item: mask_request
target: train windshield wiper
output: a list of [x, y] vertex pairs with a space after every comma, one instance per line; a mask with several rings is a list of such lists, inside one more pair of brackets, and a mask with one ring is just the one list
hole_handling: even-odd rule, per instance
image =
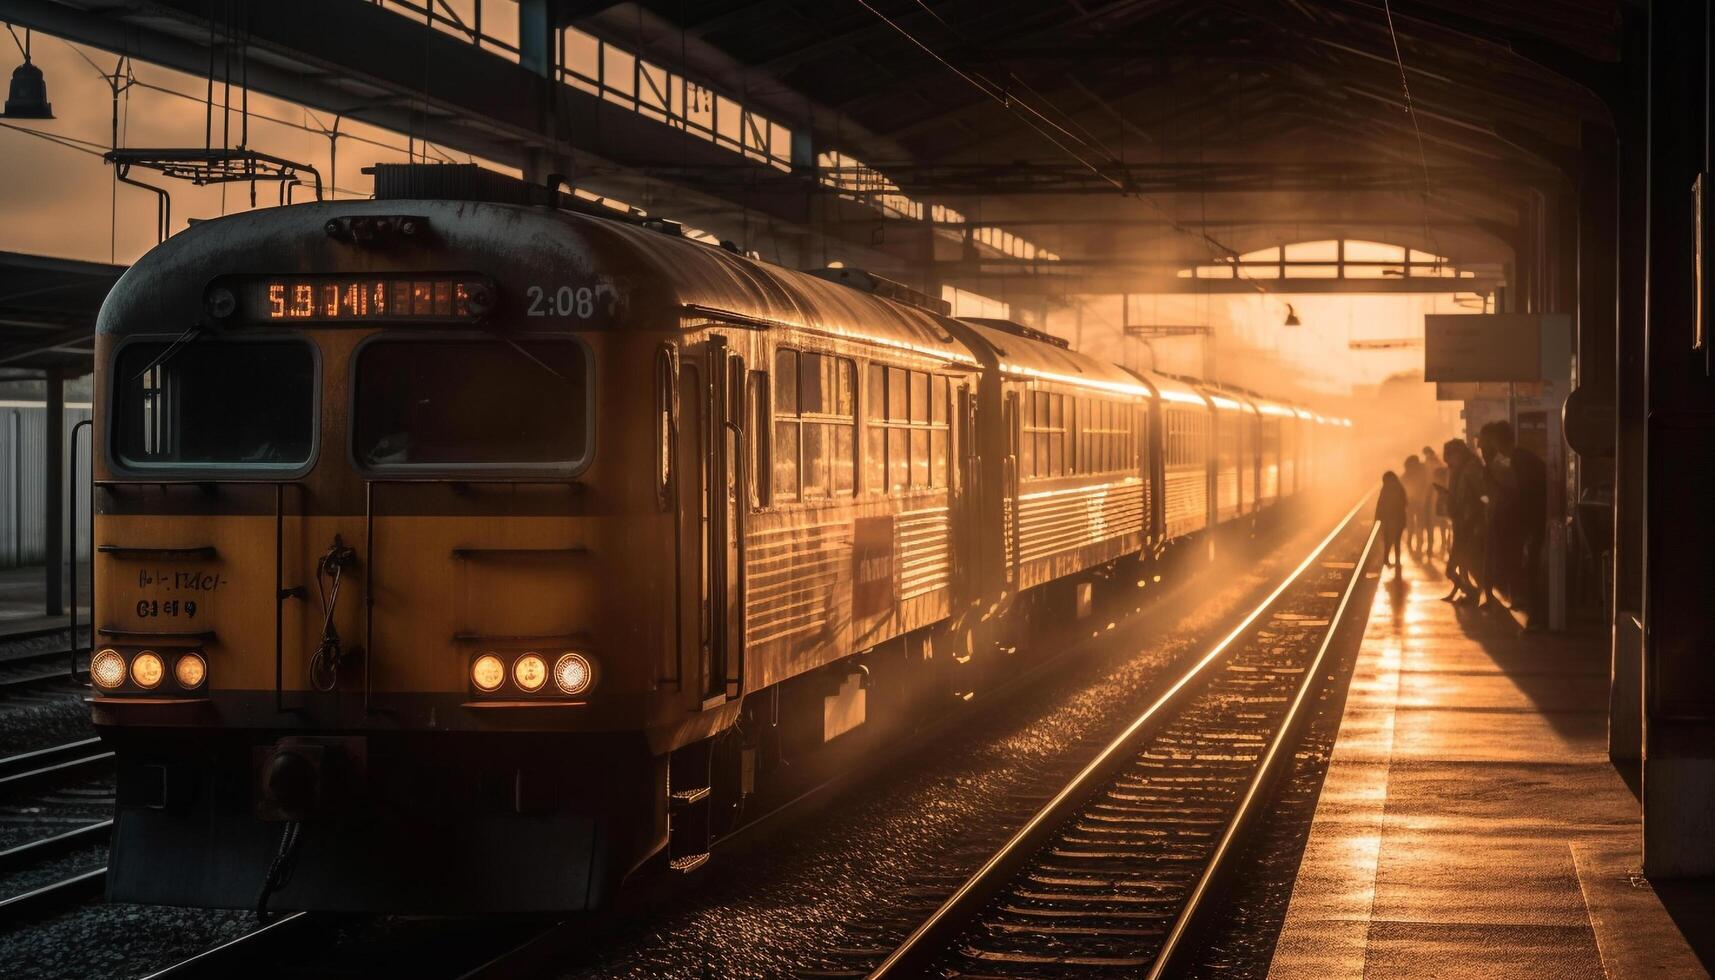
[[162, 366], [186, 346], [203, 335], [206, 329], [202, 323], [194, 323], [180, 334], [159, 354], [130, 380], [135, 381], [142, 379], [152, 371]]
[[562, 383], [569, 384], [569, 380], [551, 365], [526, 349], [520, 342], [497, 329], [490, 328], [483, 331], [489, 335], [505, 344], [522, 356], [536, 365]]

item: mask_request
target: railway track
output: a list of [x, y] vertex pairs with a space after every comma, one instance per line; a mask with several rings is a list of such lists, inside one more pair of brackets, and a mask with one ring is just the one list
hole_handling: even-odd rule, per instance
[[[56, 865], [86, 849], [105, 847], [111, 833], [112, 819], [91, 817], [92, 810], [111, 811], [111, 785], [103, 778], [114, 757], [97, 739], [89, 738], [0, 758], [0, 819], [10, 826], [21, 824], [49, 831], [42, 836], [0, 849], [0, 878], [27, 882], [22, 887], [4, 886], [10, 891], [0, 893], [0, 929], [98, 897], [105, 883], [105, 863], [93, 868], [84, 866], [61, 873]], [[35, 869], [55, 869], [45, 881]]]
[[[318, 936], [335, 937], [353, 924], [349, 917], [297, 913], [281, 916], [269, 925], [203, 951], [150, 975], [154, 978], [222, 977], [243, 974], [256, 967], [259, 975], [270, 972], [280, 960], [302, 955], [302, 947], [319, 945]], [[491, 933], [468, 940], [488, 946], [491, 959], [454, 966], [461, 956], [441, 958], [412, 956], [410, 961], [424, 963], [425, 975], [456, 975], [469, 978], [522, 975], [560, 960], [569, 948], [579, 947], [602, 932], [588, 923], [563, 923], [545, 928], [522, 929], [509, 939]], [[33, 918], [98, 895], [104, 869], [92, 869], [54, 883], [15, 909], [9, 908], [13, 900], [0, 900], [0, 929], [14, 918]], [[0, 787], [9, 774], [31, 772], [100, 755], [94, 740], [57, 747], [26, 765], [0, 759]], [[68, 832], [66, 846], [103, 841], [110, 825], [99, 827], [93, 825]], [[18, 848], [17, 860], [25, 861], [31, 848], [46, 856], [54, 846], [46, 839]], [[1327, 551], [1336, 531], [1294, 574], [1295, 578]], [[1029, 814], [1040, 801], [1040, 796], [1020, 809], [1020, 820]], [[1253, 613], [1234, 634], [1254, 625], [1260, 613]], [[0, 873], [4, 873], [7, 852], [0, 852]], [[956, 879], [947, 881], [943, 894], [959, 884]], [[1278, 589], [1270, 601], [1281, 597]]]
[[[1274, 779], [1291, 763], [1295, 739], [1328, 670], [1329, 652], [1362, 585], [1373, 554], [1374, 529], [1361, 529], [1355, 508], [1335, 531], [1226, 637], [1194, 663], [883, 959], [866, 973], [873, 980], [926, 976], [1051, 977], [1145, 976], [1151, 980], [1183, 971], [1193, 938], [1223, 880], [1228, 859], [1267, 802]], [[851, 977], [867, 972], [852, 962]]]
[[29, 634], [13, 635], [0, 642], [0, 695], [9, 700], [21, 699], [33, 694], [58, 695], [79, 690], [86, 683], [89, 651], [87, 630], [80, 630], [76, 646], [68, 641], [69, 632], [63, 627], [35, 631]]

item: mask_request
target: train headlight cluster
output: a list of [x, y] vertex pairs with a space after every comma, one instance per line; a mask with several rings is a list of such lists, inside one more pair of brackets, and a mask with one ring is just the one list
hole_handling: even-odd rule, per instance
[[588, 688], [593, 677], [593, 672], [589, 661], [580, 654], [568, 652], [560, 657], [555, 666], [554, 677], [556, 685], [564, 694], [573, 695], [581, 693]]
[[206, 663], [202, 657], [195, 653], [187, 653], [178, 658], [174, 667], [175, 678], [181, 687], [188, 690], [200, 687], [206, 677]]
[[116, 689], [124, 683], [127, 673], [127, 665], [123, 656], [113, 649], [103, 649], [97, 653], [90, 663], [90, 674], [92, 682], [98, 687], [109, 690]]
[[136, 651], [128, 655], [114, 648], [102, 648], [91, 658], [89, 673], [92, 685], [106, 691], [116, 691], [125, 688], [128, 680], [132, 691], [153, 691], [161, 687], [167, 676], [169, 660], [173, 679], [179, 689], [186, 692], [198, 690], [207, 681], [207, 662], [199, 652], [189, 651], [163, 653], [146, 649]]
[[160, 656], [151, 651], [144, 651], [133, 658], [131, 665], [131, 677], [138, 687], [148, 690], [158, 687], [166, 670]]
[[501, 659], [492, 654], [483, 654], [474, 661], [472, 667], [472, 683], [478, 690], [489, 693], [499, 689], [506, 679], [506, 668]]
[[536, 653], [528, 653], [515, 660], [513, 667], [513, 678], [518, 687], [527, 692], [534, 693], [542, 688], [547, 678], [547, 669], [544, 660]]
[[481, 694], [495, 694], [501, 691], [509, 678], [514, 693], [576, 696], [589, 690], [597, 675], [592, 659], [583, 654], [567, 650], [554, 659], [551, 673], [548, 658], [539, 652], [529, 651], [513, 655], [509, 666], [502, 653], [484, 652], [471, 661], [470, 676], [472, 686]]

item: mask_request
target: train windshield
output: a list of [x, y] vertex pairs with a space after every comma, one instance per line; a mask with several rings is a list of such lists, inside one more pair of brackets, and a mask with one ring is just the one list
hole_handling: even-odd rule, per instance
[[574, 339], [498, 338], [484, 340], [392, 339], [374, 341], [360, 350], [357, 363], [353, 426], [354, 456], [366, 467], [505, 468], [528, 467], [575, 468], [583, 463], [589, 446], [590, 386], [585, 348]]
[[122, 347], [115, 360], [112, 411], [113, 455], [118, 462], [135, 469], [151, 468], [259, 470], [295, 470], [309, 463], [314, 447], [317, 381], [316, 359], [309, 344], [295, 340], [225, 340], [190, 335], [173, 340], [133, 342]]

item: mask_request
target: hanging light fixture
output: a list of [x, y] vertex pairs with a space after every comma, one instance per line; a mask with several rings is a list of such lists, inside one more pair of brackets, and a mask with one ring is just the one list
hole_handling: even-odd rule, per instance
[[1302, 325], [1292, 305], [1288, 303], [1288, 313], [1284, 321], [1284, 326], [1293, 327]]
[[24, 41], [20, 45], [26, 59], [12, 74], [8, 97], [4, 105], [3, 118], [14, 119], [50, 119], [54, 118], [47, 96], [45, 81], [42, 71], [32, 63], [30, 52], [31, 32], [26, 28]]

